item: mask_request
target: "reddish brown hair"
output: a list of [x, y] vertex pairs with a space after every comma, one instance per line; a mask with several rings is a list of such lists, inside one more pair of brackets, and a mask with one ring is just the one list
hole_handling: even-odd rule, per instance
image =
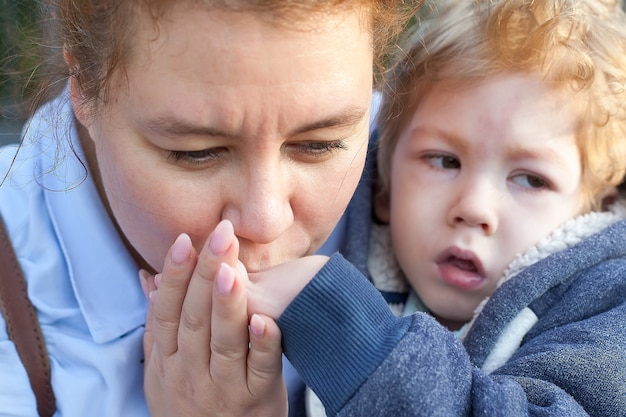
[[55, 54], [41, 83], [37, 104], [56, 95], [69, 75], [79, 77], [82, 91], [88, 101], [98, 102], [107, 98], [113, 73], [124, 70], [127, 62], [137, 14], [146, 11], [152, 16], [155, 26], [168, 9], [175, 6], [188, 5], [252, 13], [299, 27], [314, 13], [328, 13], [339, 7], [361, 9], [370, 20], [366, 22], [372, 34], [374, 54], [374, 68], [377, 81], [383, 67], [389, 46], [399, 34], [410, 17], [417, 11], [422, 0], [405, 1], [401, 0], [188, 0], [184, 2], [175, 2], [164, 0], [55, 0], [50, 7], [50, 19], [46, 22], [48, 37], [54, 41], [51, 49], [58, 52], [65, 49], [75, 61], [70, 68], [60, 58], [60, 53]]

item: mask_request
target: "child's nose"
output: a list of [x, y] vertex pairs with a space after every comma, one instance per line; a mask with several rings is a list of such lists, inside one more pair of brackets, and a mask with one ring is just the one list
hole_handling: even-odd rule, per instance
[[498, 191], [490, 182], [483, 179], [474, 179], [476, 180], [467, 181], [459, 185], [456, 195], [453, 201], [448, 214], [448, 221], [453, 227], [462, 226], [476, 228], [481, 228], [486, 235], [491, 235], [495, 233], [498, 227]]

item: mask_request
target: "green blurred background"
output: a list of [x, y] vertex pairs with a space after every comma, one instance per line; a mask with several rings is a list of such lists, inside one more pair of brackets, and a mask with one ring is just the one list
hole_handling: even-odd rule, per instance
[[36, 79], [34, 71], [38, 66], [37, 48], [40, 44], [39, 23], [41, 19], [40, 6], [38, 0], [0, 0], [0, 145], [18, 141], [20, 131], [27, 109], [22, 99], [28, 95], [34, 86]]

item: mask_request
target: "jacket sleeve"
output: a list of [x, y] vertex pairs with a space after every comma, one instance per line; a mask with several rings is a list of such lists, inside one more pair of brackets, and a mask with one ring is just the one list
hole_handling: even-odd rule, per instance
[[[489, 375], [474, 366], [460, 341], [450, 332], [423, 312], [402, 318], [394, 317], [377, 290], [348, 262], [339, 255], [334, 255], [328, 263], [292, 303], [278, 320], [283, 336], [284, 351], [306, 382], [321, 399], [329, 415], [352, 416], [374, 415], [379, 416], [469, 416], [478, 415], [501, 416], [607, 416], [626, 415], [626, 358], [624, 354], [626, 334], [621, 339], [611, 338], [612, 342], [601, 346], [583, 340], [564, 349], [562, 335], [547, 331], [527, 342], [504, 366]], [[575, 388], [591, 378], [604, 379], [605, 391], [591, 393]], [[592, 339], [610, 330], [590, 322], [594, 329], [588, 336]], [[599, 353], [603, 359], [602, 367], [611, 372], [598, 372], [598, 368], [590, 365]], [[613, 311], [624, 322], [624, 305]], [[584, 354], [591, 361], [569, 360]], [[571, 385], [559, 386], [553, 381], [570, 381]], [[592, 393], [597, 399], [588, 400]]]

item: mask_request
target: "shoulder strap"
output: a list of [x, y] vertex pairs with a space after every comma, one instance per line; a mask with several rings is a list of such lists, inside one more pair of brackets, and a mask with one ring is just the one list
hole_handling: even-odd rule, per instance
[[13, 342], [22, 361], [30, 380], [31, 386], [36, 396], [38, 413], [43, 417], [51, 417], [56, 410], [54, 395], [51, 387], [50, 368], [47, 351], [35, 310], [28, 297], [26, 283], [4, 223], [0, 217], [0, 308], [5, 320], [9, 337]]

